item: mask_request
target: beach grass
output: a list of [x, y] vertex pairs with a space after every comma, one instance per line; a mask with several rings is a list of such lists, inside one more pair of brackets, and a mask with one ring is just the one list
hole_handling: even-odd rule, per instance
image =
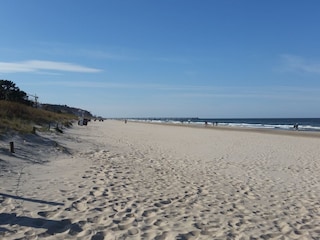
[[49, 124], [56, 124], [58, 123], [66, 126], [70, 125], [72, 120], [76, 119], [76, 116], [74, 115], [62, 113], [57, 113], [45, 110], [24, 105], [19, 103], [7, 101], [0, 101], [0, 133], [4, 133], [11, 130], [20, 132], [21, 133], [28, 133], [32, 132], [35, 125], [40, 126], [47, 128]]

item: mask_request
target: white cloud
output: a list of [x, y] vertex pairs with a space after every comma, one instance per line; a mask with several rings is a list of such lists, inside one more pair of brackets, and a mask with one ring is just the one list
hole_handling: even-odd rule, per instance
[[320, 74], [320, 62], [316, 62], [308, 60], [298, 56], [285, 54], [280, 56], [283, 61], [284, 65], [284, 70], [287, 71], [294, 71], [317, 74]]
[[86, 67], [84, 66], [71, 63], [63, 62], [46, 61], [36, 60], [28, 60], [30, 61], [16, 62], [0, 62], [0, 73], [9, 73], [30, 72], [40, 72], [43, 70], [72, 72], [76, 72], [91, 73], [101, 72], [102, 70], [99, 69]]

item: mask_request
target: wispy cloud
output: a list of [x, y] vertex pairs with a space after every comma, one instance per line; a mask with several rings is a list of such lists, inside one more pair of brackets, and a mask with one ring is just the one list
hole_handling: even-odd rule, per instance
[[[89, 80], [87, 81], [44, 81], [38, 82], [38, 81], [26, 83], [24, 84], [33, 85], [37, 85], [60, 86], [75, 88], [86, 88], [109, 89], [118, 89], [147, 90], [169, 92], [187, 92], [198, 93], [211, 92], [218, 93], [226, 91], [240, 91], [240, 88], [231, 89], [228, 87], [219, 87], [203, 85], [177, 85], [150, 83], [140, 83], [134, 82], [136, 83], [124, 82], [120, 83], [120, 82], [96, 81]], [[243, 88], [244, 91], [248, 88]]]
[[25, 83], [25, 85], [41, 85], [65, 87], [75, 88], [111, 89], [120, 89], [138, 91], [155, 91], [159, 94], [164, 94], [164, 96], [169, 96], [195, 98], [224, 98], [231, 99], [229, 98], [258, 99], [281, 99], [306, 100], [311, 99], [318, 100], [320, 99], [318, 93], [320, 89], [318, 88], [278, 86], [276, 87], [230, 87], [221, 87], [205, 85], [175, 85], [139, 83], [129, 83], [105, 82], [88, 80], [90, 81], [46, 81]]
[[299, 56], [285, 54], [280, 56], [283, 62], [283, 70], [287, 71], [302, 72], [307, 73], [320, 74], [320, 61], [317, 62], [306, 59]]
[[135, 61], [141, 59], [137, 55], [137, 50], [125, 48], [126, 47], [112, 46], [103, 46], [91, 48], [85, 48], [73, 46], [74, 45], [58, 42], [46, 42], [40, 41], [42, 42], [35, 42], [35, 46], [36, 45], [41, 47], [36, 48], [43, 53], [50, 55], [71, 56], [79, 56], [87, 58], [104, 59], [122, 61]]
[[0, 73], [12, 73], [27, 72], [31, 72], [38, 73], [44, 71], [54, 71], [71, 72], [94, 73], [101, 72], [102, 70], [94, 68], [91, 68], [84, 66], [72, 63], [62, 62], [49, 61], [37, 60], [27, 60], [29, 61], [15, 62], [0, 62]]

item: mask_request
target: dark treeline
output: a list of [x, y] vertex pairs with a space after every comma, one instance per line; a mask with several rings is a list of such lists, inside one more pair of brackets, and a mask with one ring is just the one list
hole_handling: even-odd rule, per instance
[[26, 105], [31, 106], [34, 104], [32, 101], [28, 100], [28, 96], [27, 93], [19, 89], [14, 82], [7, 80], [0, 80], [0, 100], [10, 101], [15, 102], [21, 103]]
[[77, 108], [66, 106], [68, 105], [46, 104], [39, 104], [28, 99], [28, 94], [25, 92], [19, 89], [14, 82], [7, 80], [0, 80], [0, 100], [20, 103], [25, 105], [32, 106], [56, 113], [63, 113], [70, 114], [78, 116], [82, 116], [90, 118], [92, 117], [92, 115], [89, 111]]
[[77, 108], [67, 106], [67, 105], [46, 104], [41, 104], [41, 108], [48, 111], [59, 113], [65, 113], [74, 115], [79, 116], [87, 117], [89, 118], [93, 117], [91, 113], [88, 111]]

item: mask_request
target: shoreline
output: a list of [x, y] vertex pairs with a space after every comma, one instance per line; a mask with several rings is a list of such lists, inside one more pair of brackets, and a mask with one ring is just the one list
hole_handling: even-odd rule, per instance
[[[267, 134], [282, 135], [294, 136], [303, 137], [307, 137], [320, 138], [320, 131], [313, 131], [293, 130], [277, 129], [245, 127], [225, 126], [212, 126], [211, 124], [205, 125], [206, 124], [200, 125], [201, 124], [183, 123], [174, 123], [160, 122], [162, 123], [156, 122], [146, 122], [132, 121], [128, 120], [128, 123], [132, 123], [151, 124], [169, 126], [186, 127], [204, 129], [213, 130], [230, 131], [251, 132]], [[118, 121], [123, 121], [121, 120], [115, 120]]]

